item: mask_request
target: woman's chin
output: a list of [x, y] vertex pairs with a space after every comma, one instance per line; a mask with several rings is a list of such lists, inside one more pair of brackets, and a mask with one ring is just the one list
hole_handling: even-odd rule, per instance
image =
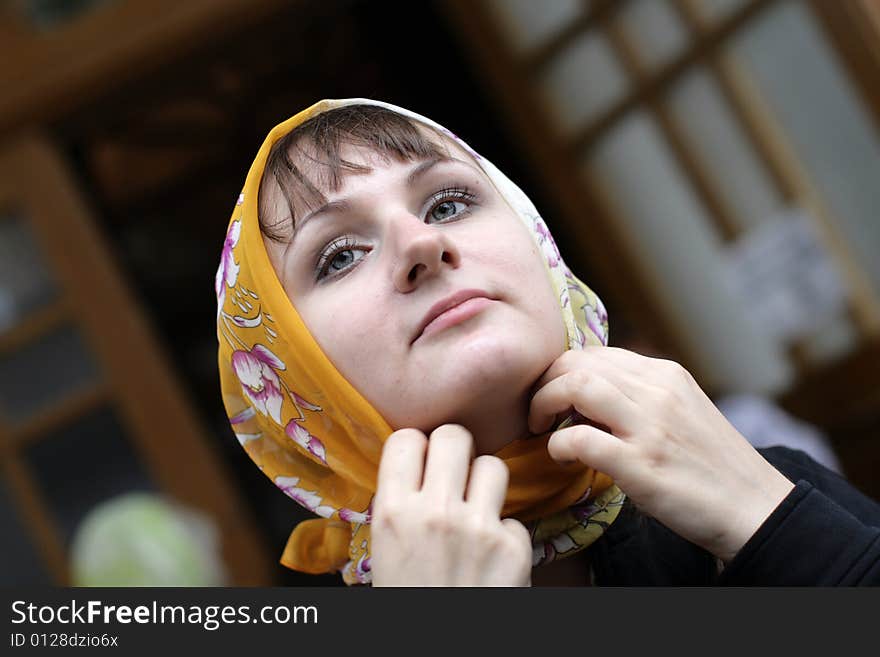
[[509, 335], [504, 338], [477, 333], [461, 338], [447, 348], [443, 358], [432, 367], [435, 377], [442, 377], [444, 385], [452, 386], [459, 391], [463, 399], [478, 397], [483, 399], [501, 396], [519, 395], [530, 387], [549, 365], [553, 358], [545, 358], [537, 348], [536, 340], [514, 339]]
[[491, 416], [494, 423], [499, 423], [499, 418], [512, 419], [527, 412], [529, 393], [536, 382], [557, 356], [541, 337], [523, 330], [500, 330], [495, 326], [480, 330], [458, 331], [449, 330], [431, 337], [437, 338], [431, 349], [423, 348], [414, 353], [419, 357], [410, 360], [407, 374], [394, 384], [403, 394], [388, 395], [389, 406], [384, 413], [393, 426], [419, 428], [427, 432], [445, 423], [475, 424]]

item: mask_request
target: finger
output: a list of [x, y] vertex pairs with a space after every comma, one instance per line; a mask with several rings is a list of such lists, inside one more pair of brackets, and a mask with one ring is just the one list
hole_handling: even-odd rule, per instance
[[[656, 395], [659, 390], [668, 390], [679, 387], [683, 384], [687, 387], [694, 385], [698, 386], [690, 373], [679, 363], [670, 359], [649, 357], [620, 348], [605, 348], [596, 352], [593, 364], [601, 371], [608, 373], [608, 378], [626, 394], [632, 398], [640, 398], [647, 394]], [[600, 363], [606, 363], [609, 367], [603, 368]], [[628, 372], [629, 376], [621, 375]]]
[[652, 363], [656, 363], [658, 359], [652, 359], [620, 348], [588, 345], [582, 349], [566, 351], [552, 363], [538, 381], [534, 389], [537, 390], [550, 381], [570, 371], [581, 369], [600, 372], [621, 389], [637, 387], [652, 370]]
[[573, 409], [590, 420], [608, 426], [614, 433], [628, 431], [639, 416], [639, 408], [633, 401], [603, 375], [593, 371], [578, 369], [559, 376], [542, 387], [531, 399], [528, 421], [529, 430], [535, 433], [549, 430], [553, 425], [556, 417]]
[[606, 347], [600, 350], [593, 347], [596, 357], [616, 363], [621, 367], [637, 375], [643, 374], [645, 367], [651, 362], [649, 361], [658, 360], [627, 349], [616, 347]]
[[656, 380], [658, 373], [663, 373], [668, 366], [677, 364], [667, 359], [651, 357], [621, 348], [608, 347], [601, 350], [596, 351], [594, 355], [600, 361], [609, 363], [631, 374], [641, 380]]
[[463, 500], [471, 462], [474, 454], [473, 436], [461, 425], [447, 424], [435, 429], [430, 436], [422, 486], [422, 491], [443, 500]]
[[562, 463], [580, 461], [617, 479], [626, 463], [625, 452], [626, 444], [616, 437], [595, 427], [587, 425], [578, 425], [553, 432], [548, 443], [548, 452], [555, 461]]
[[532, 538], [527, 528], [519, 521], [513, 518], [506, 518], [501, 521], [505, 530], [512, 535], [515, 540], [528, 548], [529, 552], [531, 552]]
[[393, 498], [403, 494], [416, 492], [421, 488], [425, 457], [428, 441], [422, 432], [415, 429], [401, 429], [391, 434], [385, 442], [379, 466], [377, 485], [377, 492], [381, 491], [383, 496], [387, 495]]
[[535, 391], [539, 390], [551, 381], [557, 378], [567, 372], [580, 367], [586, 364], [585, 356], [588, 352], [581, 350], [567, 350], [553, 361], [549, 367], [539, 378], [533, 388]]
[[500, 517], [507, 491], [509, 479], [509, 470], [505, 463], [499, 458], [488, 455], [483, 455], [476, 458], [471, 465], [465, 500], [478, 508], [486, 515], [496, 518]]

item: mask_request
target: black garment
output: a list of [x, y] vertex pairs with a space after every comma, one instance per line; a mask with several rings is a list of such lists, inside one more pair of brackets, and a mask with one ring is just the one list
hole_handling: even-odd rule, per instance
[[729, 586], [794, 586], [801, 585], [824, 586], [880, 585], [880, 504], [863, 495], [840, 476], [816, 462], [803, 452], [783, 447], [758, 449], [762, 456], [797, 485], [720, 574], [713, 555], [680, 537], [656, 521], [627, 505], [604, 535], [588, 548], [597, 586], [685, 586], [706, 585]]

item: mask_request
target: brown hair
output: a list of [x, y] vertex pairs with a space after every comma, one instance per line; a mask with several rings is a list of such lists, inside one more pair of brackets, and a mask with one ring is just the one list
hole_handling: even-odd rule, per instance
[[[441, 140], [431, 141], [414, 120], [380, 106], [358, 104], [332, 109], [314, 116], [301, 124], [274, 144], [269, 154], [260, 185], [259, 198], [259, 223], [262, 234], [272, 241], [287, 242], [296, 223], [295, 200], [302, 207], [315, 207], [328, 202], [320, 188], [337, 192], [346, 173], [369, 173], [369, 167], [345, 160], [339, 155], [342, 145], [365, 147], [382, 156], [404, 162], [433, 158], [448, 159], [450, 154], [444, 152]], [[286, 203], [288, 215], [270, 207], [269, 188], [274, 180]], [[280, 226], [286, 224], [290, 219], [290, 230], [283, 230]], [[311, 180], [304, 169], [316, 177]]]

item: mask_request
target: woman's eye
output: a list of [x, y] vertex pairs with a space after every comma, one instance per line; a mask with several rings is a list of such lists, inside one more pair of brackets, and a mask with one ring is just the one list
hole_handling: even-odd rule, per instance
[[430, 218], [439, 221], [446, 220], [459, 214], [468, 208], [467, 204], [460, 201], [446, 200], [432, 207], [429, 213]]
[[472, 205], [477, 202], [477, 197], [465, 186], [451, 186], [440, 190], [433, 194], [427, 203], [429, 208], [425, 220], [429, 222], [442, 222], [457, 218], [470, 212]]
[[329, 261], [328, 266], [329, 273], [333, 273], [344, 269], [351, 265], [355, 260], [354, 253], [355, 255], [355, 249], [346, 249], [339, 252]]
[[360, 260], [367, 251], [367, 249], [356, 247], [354, 245], [344, 244], [338, 246], [334, 249], [331, 244], [331, 248], [326, 251], [326, 255], [321, 258], [318, 264], [317, 278], [320, 280], [328, 276], [332, 277], [352, 267], [356, 262]]

